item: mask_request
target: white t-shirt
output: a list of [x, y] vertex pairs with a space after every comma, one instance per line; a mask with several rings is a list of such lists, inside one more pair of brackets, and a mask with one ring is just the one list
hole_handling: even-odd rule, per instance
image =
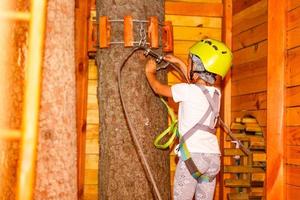
[[[209, 105], [207, 99], [199, 87], [193, 84], [182, 83], [180, 84], [176, 84], [171, 87], [172, 95], [175, 102], [179, 102], [178, 119], [178, 126], [180, 134], [184, 134], [196, 124], [200, 120], [207, 110]], [[198, 130], [186, 141], [188, 150], [191, 152], [204, 153], [213, 153], [220, 154], [220, 151], [217, 136], [206, 131]], [[220, 95], [220, 91], [215, 87], [205, 86], [208, 90], [211, 98], [217, 89]], [[205, 125], [209, 125], [212, 116], [211, 113], [204, 123]]]

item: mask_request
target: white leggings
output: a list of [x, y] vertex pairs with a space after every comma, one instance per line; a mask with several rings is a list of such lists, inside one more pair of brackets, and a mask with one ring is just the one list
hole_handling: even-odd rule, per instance
[[[184, 161], [180, 158], [176, 168], [174, 186], [174, 200], [192, 200], [195, 195], [195, 200], [212, 200], [214, 196], [215, 187], [216, 183], [216, 179], [210, 182], [204, 182], [199, 183], [192, 177], [185, 164]], [[220, 155], [218, 154], [193, 153], [191, 152], [191, 156], [197, 167], [202, 174], [210, 176], [216, 176], [220, 170]]]

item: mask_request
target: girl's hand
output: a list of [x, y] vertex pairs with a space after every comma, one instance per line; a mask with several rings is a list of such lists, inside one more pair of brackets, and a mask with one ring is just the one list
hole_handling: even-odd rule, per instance
[[155, 74], [156, 72], [156, 63], [153, 59], [149, 59], [146, 64], [145, 69], [146, 74], [149, 73]]

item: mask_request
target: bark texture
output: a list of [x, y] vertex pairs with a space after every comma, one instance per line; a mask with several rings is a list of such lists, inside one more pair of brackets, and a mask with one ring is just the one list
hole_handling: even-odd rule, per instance
[[77, 168], [76, 157], [77, 153], [76, 132], [75, 92], [75, 70], [74, 47], [74, 14], [75, 6], [73, 0], [49, 0], [47, 10], [47, 21], [46, 32], [45, 51], [43, 71], [42, 95], [39, 126], [38, 155], [37, 163], [35, 196], [35, 200], [73, 200], [77, 199]]
[[[128, 129], [120, 102], [117, 85], [117, 75], [120, 65], [131, 49], [125, 48], [121, 45], [112, 45], [107, 49], [103, 49], [97, 52], [97, 59], [100, 64], [99, 71], [98, 95], [100, 119], [100, 147], [99, 182], [99, 192], [101, 200], [112, 199], [153, 199], [150, 187], [136, 150], [130, 135]], [[125, 102], [129, 111], [130, 119], [133, 123], [135, 131], [142, 146], [161, 192], [163, 199], [169, 199], [170, 184], [169, 183], [169, 161], [168, 152], [155, 149], [153, 142], [155, 135], [162, 131], [167, 125], [167, 116], [166, 110], [158, 98], [154, 94], [150, 88], [144, 74], [144, 68], [146, 60], [142, 55], [134, 54], [122, 71], [122, 86], [124, 93]], [[98, 0], [97, 5], [97, 10], [99, 14], [109, 16], [110, 19], [122, 19], [126, 15], [131, 15], [135, 19], [146, 19], [150, 16], [158, 16], [160, 21], [163, 21], [163, 0], [148, 1], [144, 0], [129, 0], [125, 1], [119, 0]], [[112, 23], [112, 31], [111, 35], [112, 41], [123, 41], [123, 23]], [[135, 23], [135, 38], [138, 39], [139, 31], [138, 32], [139, 25]], [[166, 74], [160, 71], [159, 76], [161, 80], [166, 81]]]

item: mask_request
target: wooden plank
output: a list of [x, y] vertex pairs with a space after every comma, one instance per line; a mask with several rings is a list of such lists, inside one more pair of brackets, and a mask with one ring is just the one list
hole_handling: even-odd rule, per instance
[[240, 12], [245, 9], [255, 4], [261, 0], [233, 0], [233, 15], [238, 14], [236, 13]]
[[95, 124], [95, 125], [99, 124], [99, 113], [97, 109], [92, 109], [94, 110], [88, 110], [87, 113], [87, 118], [86, 120], [87, 124]]
[[296, 8], [300, 6], [300, 0], [288, 0], [287, 5], [289, 11]]
[[266, 109], [267, 105], [267, 96], [266, 92], [261, 92], [263, 93], [247, 94], [248, 95], [234, 96], [232, 98], [232, 111], [252, 110], [255, 110]]
[[268, 15], [267, 10], [267, 0], [261, 0], [261, 1], [253, 5], [233, 16], [233, 27], [232, 32], [234, 36], [240, 33], [258, 25], [267, 22]]
[[299, 126], [300, 124], [300, 107], [290, 107], [292, 108], [287, 108], [286, 111], [286, 125], [289, 126]]
[[86, 139], [95, 139], [99, 137], [99, 125], [97, 124], [87, 124], [86, 137]]
[[286, 163], [289, 164], [296, 165], [300, 165], [300, 146], [293, 146], [287, 145], [286, 158], [287, 156], [286, 161]]
[[189, 50], [189, 48], [196, 42], [194, 41], [174, 41], [174, 54], [188, 54]]
[[96, 137], [96, 139], [86, 139], [86, 149], [85, 153], [88, 154], [99, 154], [99, 141]]
[[286, 91], [286, 107], [289, 107], [300, 106], [300, 86], [296, 86], [296, 87], [287, 88]]
[[178, 27], [174, 26], [173, 29], [173, 34], [175, 42], [177, 40], [195, 41], [195, 42], [207, 37], [216, 39], [220, 40], [221, 38], [221, 29], [215, 28], [207, 28], [189, 27]]
[[91, 95], [96, 95], [97, 93], [97, 80], [89, 80], [88, 83], [88, 94]]
[[267, 23], [264, 23], [257, 26], [251, 28], [246, 31], [242, 32], [235, 36], [233, 42], [232, 47], [233, 51], [247, 47], [265, 40], [267, 39]]
[[234, 111], [230, 114], [232, 114], [232, 122], [235, 118], [240, 117], [242, 117], [249, 114], [255, 117], [257, 120], [260, 126], [266, 126], [267, 123], [266, 122], [267, 119], [266, 118], [267, 111], [265, 110], [256, 110], [254, 111]]
[[85, 161], [85, 169], [98, 169], [99, 158], [99, 154], [86, 154]]
[[267, 78], [264, 74], [263, 76], [259, 75], [261, 76], [256, 76], [251, 78], [247, 78], [242, 80], [234, 81], [232, 83], [232, 96], [246, 95], [247, 94], [263, 92], [267, 90]]
[[265, 75], [266, 77], [267, 71], [267, 57], [263, 57], [263, 58], [246, 63], [238, 65], [234, 65], [232, 68], [232, 81], [241, 80], [241, 79], [250, 78], [254, 76]]
[[177, 15], [196, 16], [201, 16], [218, 17], [222, 17], [223, 13], [223, 7], [222, 3], [200, 3], [180, 2], [165, 2], [165, 14]]
[[291, 165], [287, 165], [286, 169], [287, 169], [286, 175], [287, 179], [286, 179], [287, 184], [300, 187], [300, 166]]
[[300, 7], [299, 7], [295, 9], [289, 12], [288, 11], [287, 18], [287, 30], [290, 30], [300, 26], [300, 18], [299, 20], [300, 12]]
[[286, 128], [287, 138], [287, 145], [300, 145], [300, 126], [295, 126], [293, 127], [288, 127]]
[[84, 188], [84, 200], [94, 200], [98, 199], [98, 185], [96, 184], [92, 184], [94, 185], [85, 185]]
[[201, 3], [199, 2], [204, 3], [220, 3], [223, 1], [221, 0], [165, 0], [165, 2], [196, 2]]
[[98, 184], [98, 170], [92, 169], [88, 169], [86, 170], [85, 171], [85, 175], [84, 179], [85, 185], [93, 185]]
[[266, 41], [264, 41], [259, 43], [240, 50], [234, 52], [233, 54], [234, 58], [233, 63], [235, 65], [237, 65], [245, 63], [250, 62], [266, 57], [267, 55], [268, 42]]
[[98, 101], [96, 96], [94, 95], [88, 95], [88, 99], [87, 108], [89, 110], [97, 110], [98, 108]]
[[287, 200], [295, 200], [299, 198], [300, 194], [300, 187], [289, 185], [286, 186]]
[[221, 18], [213, 17], [209, 17], [193, 16], [189, 16], [171, 15], [165, 15], [165, 21], [172, 21], [172, 25], [175, 27], [177, 26], [196, 27], [215, 28], [221, 28], [222, 26], [222, 20]]
[[254, 173], [260, 173], [264, 172], [264, 170], [260, 168], [253, 168], [250, 166], [224, 166], [224, 173], [251, 173], [249, 172]]
[[88, 79], [91, 80], [97, 80], [98, 78], [98, 71], [97, 67], [95, 63], [95, 60], [91, 59], [89, 60], [88, 75]]
[[300, 35], [299, 37], [300, 31], [300, 27], [298, 27], [288, 31], [287, 34], [287, 48], [289, 49], [294, 48], [300, 46]]
[[300, 69], [298, 66], [298, 65], [300, 61], [300, 47], [288, 51], [287, 60], [286, 78], [286, 83], [288, 87], [291, 86], [293, 86], [300, 85]]
[[284, 189], [285, 185], [285, 181], [284, 174], [285, 176], [284, 162], [285, 144], [284, 146], [285, 136], [284, 128], [285, 126], [285, 114], [284, 110], [285, 104], [285, 80], [284, 73], [285, 75], [286, 39], [286, 9], [287, 1], [285, 0], [280, 1], [274, 0], [269, 0], [268, 4], [268, 77], [267, 86], [268, 90], [267, 97], [268, 101], [267, 108], [267, 132], [266, 136], [268, 157], [267, 156], [266, 196], [266, 200], [276, 199], [281, 200], [285, 199], [286, 195]]
[[250, 180], [246, 179], [225, 179], [225, 186], [228, 187], [250, 187]]

